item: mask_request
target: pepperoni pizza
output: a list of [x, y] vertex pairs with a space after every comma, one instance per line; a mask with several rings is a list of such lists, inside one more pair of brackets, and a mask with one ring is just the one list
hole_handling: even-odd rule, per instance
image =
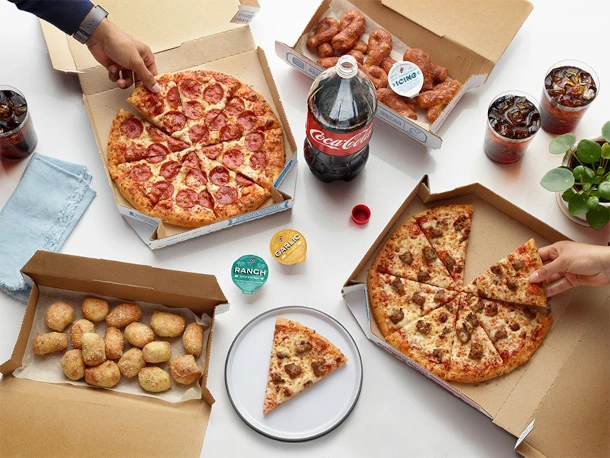
[[[528, 307], [534, 305], [546, 305], [546, 286], [530, 285], [526, 277], [542, 265], [533, 238], [493, 266], [470, 285], [463, 286], [463, 273], [473, 210], [471, 205], [453, 205], [432, 208], [416, 215], [398, 228], [381, 248], [368, 274], [367, 291], [371, 311], [382, 334], [390, 344], [429, 371], [446, 380], [467, 383], [478, 383], [507, 373], [527, 362], [542, 343], [550, 329], [553, 319], [550, 314]], [[441, 259], [447, 271], [438, 268]]]
[[198, 70], [156, 76], [162, 90], [155, 95], [139, 85], [127, 99], [148, 121], [143, 120], [122, 109], [118, 111], [110, 132], [108, 148], [108, 162], [110, 174], [122, 195], [139, 211], [168, 223], [188, 227], [201, 226], [255, 210], [269, 198], [271, 188], [283, 169], [285, 163], [283, 133], [281, 126], [269, 105], [262, 96], [233, 77], [218, 72]]

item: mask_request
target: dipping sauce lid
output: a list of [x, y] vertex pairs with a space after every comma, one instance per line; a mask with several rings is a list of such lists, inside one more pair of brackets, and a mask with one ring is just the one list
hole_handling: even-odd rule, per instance
[[270, 243], [270, 252], [278, 262], [287, 265], [302, 263], [306, 260], [307, 243], [303, 235], [298, 231], [291, 229], [283, 229], [272, 236]]

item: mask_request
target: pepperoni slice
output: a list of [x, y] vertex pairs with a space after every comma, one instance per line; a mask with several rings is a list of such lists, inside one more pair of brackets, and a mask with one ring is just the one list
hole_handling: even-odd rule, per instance
[[248, 150], [255, 152], [261, 150], [265, 139], [263, 134], [259, 132], [252, 132], [246, 136], [245, 140], [245, 144]]
[[[227, 124], [227, 118], [226, 114], [222, 113], [221, 113], [209, 123], [205, 122], [207, 123], [211, 130], [217, 131], [219, 130]], [[206, 118], [207, 120], [207, 115]]]
[[142, 122], [135, 118], [129, 118], [122, 122], [120, 129], [121, 133], [129, 138], [138, 138], [142, 134], [143, 130], [143, 126]]
[[180, 103], [178, 88], [175, 86], [168, 91], [167, 95], [167, 99], [168, 103], [171, 107], [175, 109], [179, 107]]
[[202, 88], [200, 83], [194, 79], [190, 78], [187, 78], [180, 81], [179, 84], [180, 91], [188, 98], [195, 99], [200, 97]]
[[147, 131], [149, 135], [154, 142], [158, 142], [165, 141], [169, 138], [163, 132], [156, 128], [151, 126], [147, 128]]
[[181, 207], [186, 209], [191, 208], [198, 202], [199, 196], [195, 191], [189, 189], [187, 190], [183, 190], [179, 191], [176, 197], [176, 201], [177, 205]]
[[222, 159], [223, 164], [230, 169], [235, 169], [242, 165], [244, 161], [244, 157], [242, 152], [238, 149], [233, 148], [225, 153]]
[[126, 150], [124, 154], [125, 161], [129, 162], [134, 161], [140, 160], [146, 157], [146, 150], [145, 150], [139, 146], [134, 145], [130, 145]]
[[212, 159], [216, 159], [221, 152], [223, 151], [223, 147], [220, 145], [211, 145], [201, 149], [201, 150], [208, 158]]
[[220, 132], [221, 141], [228, 141], [238, 139], [243, 135], [243, 129], [239, 126], [235, 124], [230, 124], [223, 127]]
[[230, 175], [229, 170], [222, 166], [218, 166], [214, 168], [209, 172], [209, 178], [211, 182], [219, 186], [229, 183]]
[[164, 156], [152, 156], [146, 158], [147, 162], [154, 164], [156, 164], [164, 161], [167, 158]]
[[143, 164], [139, 164], [133, 168], [130, 172], [130, 178], [136, 181], [140, 182], [147, 181], [152, 175], [151, 169], [147, 165]]
[[242, 112], [237, 119], [237, 123], [246, 131], [252, 130], [255, 126], [257, 122], [257, 117], [254, 112], [249, 110], [245, 110], [247, 111]]
[[189, 146], [186, 142], [176, 139], [172, 137], [168, 137], [167, 143], [168, 142], [169, 149], [173, 152], [181, 151], [188, 148]]
[[217, 83], [208, 86], [204, 91], [204, 100], [210, 104], [214, 104], [218, 103], [223, 99], [224, 95], [224, 90], [222, 86]]
[[160, 171], [160, 175], [164, 177], [165, 179], [169, 180], [175, 177], [179, 172], [181, 168], [181, 164], [175, 161], [171, 161], [162, 165]]
[[208, 191], [204, 190], [199, 193], [199, 197], [198, 201], [199, 205], [205, 208], [213, 209], [213, 200]]
[[157, 143], [155, 143], [150, 145], [147, 149], [147, 157], [163, 157], [167, 156], [170, 152], [164, 145]]
[[228, 205], [234, 202], [238, 198], [238, 193], [236, 189], [228, 186], [222, 186], [216, 193], [215, 197], [218, 203], [222, 205]]
[[164, 112], [164, 103], [162, 97], [154, 93], [150, 93], [143, 102], [145, 111], [151, 116], [157, 116]]
[[170, 183], [164, 181], [160, 182], [154, 184], [151, 190], [148, 195], [149, 199], [151, 200], [153, 204], [157, 204], [160, 201], [169, 199], [173, 195], [174, 189], [173, 185]]
[[205, 185], [207, 181], [205, 173], [198, 169], [189, 169], [186, 175], [185, 179], [185, 183], [189, 186], [196, 187]]
[[178, 111], [170, 111], [164, 115], [163, 119], [163, 123], [166, 128], [168, 132], [173, 133], [182, 130], [186, 124], [187, 120], [186, 116], [182, 113]]
[[198, 168], [200, 166], [200, 162], [198, 157], [196, 153], [195, 152], [191, 152], [184, 158], [183, 163], [183, 165], [189, 166], [194, 168]]
[[202, 118], [205, 112], [205, 108], [200, 102], [196, 101], [189, 101], [184, 104], [183, 107], [184, 114], [191, 119], [198, 119]]
[[215, 119], [221, 112], [221, 110], [217, 109], [213, 109], [209, 110], [205, 117], [205, 125], [210, 126]]
[[253, 169], [260, 170], [266, 168], [268, 164], [268, 161], [267, 156], [265, 151], [258, 151], [253, 154], [250, 159], [250, 164]]
[[254, 182], [239, 174], [236, 177], [236, 179], [237, 183], [245, 187], [249, 186], [254, 185]]
[[207, 143], [209, 140], [209, 129], [205, 125], [201, 124], [196, 124], [191, 127], [188, 134], [190, 139], [193, 144], [200, 143]]
[[229, 116], [233, 117], [237, 117], [239, 114], [245, 110], [245, 104], [243, 100], [239, 97], [235, 97], [229, 101], [225, 110], [225, 113]]

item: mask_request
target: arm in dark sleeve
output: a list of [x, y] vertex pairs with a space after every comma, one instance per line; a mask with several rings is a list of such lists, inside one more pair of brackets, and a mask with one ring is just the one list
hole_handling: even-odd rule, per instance
[[46, 21], [52, 24], [67, 34], [72, 36], [76, 31], [81, 23], [94, 6], [92, 2], [88, 0], [8, 0], [16, 5], [18, 9], [29, 12]]

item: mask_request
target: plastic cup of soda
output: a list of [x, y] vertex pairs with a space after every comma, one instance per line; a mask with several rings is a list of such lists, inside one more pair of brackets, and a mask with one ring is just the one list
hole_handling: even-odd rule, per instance
[[529, 144], [540, 128], [540, 109], [537, 101], [530, 95], [514, 89], [500, 94], [493, 99], [488, 108], [486, 132], [484, 142], [484, 150], [486, 154], [492, 161], [502, 164], [509, 164], [519, 161], [523, 156]]
[[585, 63], [575, 60], [564, 60], [556, 63], [548, 70], [545, 77], [541, 100], [541, 109], [542, 129], [551, 134], [561, 134], [572, 132], [576, 127], [584, 114], [599, 92], [600, 88], [600, 81], [594, 70]]
[[11, 159], [22, 159], [30, 155], [36, 147], [37, 143], [37, 136], [31, 118], [25, 97], [20, 91], [13, 87], [0, 85], [0, 156]]

